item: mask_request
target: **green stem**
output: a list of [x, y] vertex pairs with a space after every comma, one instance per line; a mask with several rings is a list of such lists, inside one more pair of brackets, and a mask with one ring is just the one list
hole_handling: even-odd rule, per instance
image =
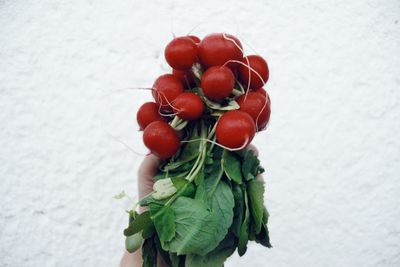
[[175, 118], [170, 122], [171, 127], [175, 128], [175, 127], [181, 123], [183, 121], [177, 116], [173, 117]]
[[189, 184], [192, 183], [199, 172], [202, 168], [204, 164], [205, 158], [207, 153], [206, 148], [207, 148], [205, 139], [207, 135], [207, 130], [205, 126], [203, 121], [201, 121], [201, 139], [199, 146], [199, 154], [197, 159], [186, 179], [188, 180], [188, 183], [185, 185], [177, 192], [166, 202], [165, 206], [167, 206], [173, 203], [186, 189]]
[[232, 91], [232, 94], [235, 96], [239, 96], [244, 94], [242, 91], [234, 88]]
[[218, 122], [215, 122], [207, 137], [209, 139], [213, 139], [214, 134], [215, 134], [217, 123]]
[[201, 136], [200, 147], [199, 162], [195, 168], [193, 173], [187, 178], [189, 182], [192, 182], [202, 168], [204, 164], [206, 153], [206, 144], [207, 144], [205, 139], [207, 135], [207, 131], [206, 126], [205, 127], [203, 120], [201, 123]]

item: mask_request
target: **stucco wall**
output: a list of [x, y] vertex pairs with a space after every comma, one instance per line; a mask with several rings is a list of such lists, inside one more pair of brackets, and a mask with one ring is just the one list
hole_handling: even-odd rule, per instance
[[[234, 256], [225, 266], [254, 266], [289, 267], [296, 266], [353, 267], [400, 266], [400, 1], [372, 1], [108, 1], [102, 0], [44, 1], [0, 0], [0, 266], [59, 266], [117, 266], [123, 250], [122, 229], [127, 225], [124, 209], [129, 203], [113, 200], [113, 195], [123, 190], [136, 197], [136, 171], [145, 151], [135, 121], [135, 113], [139, 104], [150, 97], [147, 91], [119, 90], [127, 87], [150, 86], [157, 75], [169, 70], [163, 60], [163, 49], [173, 32], [178, 35], [185, 34], [196, 26], [194, 33], [201, 36], [211, 32], [223, 31], [236, 34], [268, 60], [271, 71], [268, 87], [272, 101], [272, 118], [269, 130], [257, 136], [254, 143], [259, 147], [262, 161], [267, 170], [267, 187], [266, 202], [271, 213], [270, 228], [274, 248], [269, 250], [252, 245], [244, 257]], [[139, 155], [131, 152], [115, 138], [131, 146]]]

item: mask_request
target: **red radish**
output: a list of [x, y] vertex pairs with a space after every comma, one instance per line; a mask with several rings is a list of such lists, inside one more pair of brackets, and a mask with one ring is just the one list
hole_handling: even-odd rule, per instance
[[172, 74], [180, 80], [185, 87], [186, 88], [190, 88], [195, 86], [196, 85], [194, 76], [192, 72], [190, 71], [185, 71], [177, 70], [173, 69]]
[[262, 88], [259, 88], [252, 91], [258, 93], [259, 93], [265, 96], [267, 95], [267, 93], [265, 89], [261, 87]]
[[176, 113], [178, 117], [184, 120], [195, 120], [201, 117], [204, 108], [202, 99], [197, 95], [193, 93], [186, 92], [179, 95], [173, 102], [173, 109], [175, 113]]
[[264, 129], [268, 122], [270, 117], [270, 113], [271, 113], [269, 100], [261, 94], [256, 92], [250, 92], [246, 95], [242, 95], [236, 99], [236, 100], [240, 107], [239, 111], [243, 111], [249, 114], [253, 119], [256, 124], [258, 130]]
[[190, 38], [185, 36], [183, 37], [179, 37], [175, 38], [166, 46], [165, 51], [165, 56], [166, 60], [170, 66], [174, 69], [183, 70], [187, 70], [191, 68], [197, 58], [197, 46], [195, 42]]
[[269, 103], [270, 106], [271, 103], [270, 98], [268, 93], [267, 92], [264, 88], [260, 88], [253, 91], [254, 92], [259, 93], [266, 97], [267, 97], [267, 99]]
[[216, 101], [220, 101], [229, 96], [232, 92], [235, 83], [235, 79], [234, 75], [231, 70], [227, 67], [219, 66], [211, 67], [205, 71], [201, 79], [201, 85], [204, 95], [210, 99]]
[[[205, 68], [208, 68], [212, 66], [221, 66], [230, 60], [235, 60], [240, 61], [243, 57], [242, 46], [239, 40], [235, 37], [229, 34], [216, 33], [206, 36], [200, 43], [198, 49], [198, 54], [201, 65]], [[232, 68], [238, 64], [233, 63], [229, 63], [228, 66]]]
[[176, 132], [170, 125], [165, 122], [161, 121], [154, 121], [148, 125], [145, 129], [143, 133], [143, 141], [147, 148], [155, 155], [162, 159], [166, 159], [174, 155], [178, 150], [180, 145], [180, 141], [178, 136]]
[[154, 121], [165, 121], [165, 118], [160, 115], [159, 110], [159, 106], [157, 103], [151, 102], [145, 102], [139, 109], [137, 113], [137, 121], [141, 130], [145, 129], [147, 125]]
[[[239, 66], [239, 77], [245, 88], [247, 88], [248, 84], [250, 85], [250, 89], [257, 89], [265, 85], [268, 80], [269, 76], [269, 71], [267, 63], [263, 58], [257, 55], [251, 55], [243, 58], [242, 61], [245, 64]], [[250, 68], [250, 73], [248, 72]]]
[[157, 78], [153, 85], [153, 89], [152, 94], [157, 103], [161, 105], [162, 110], [167, 111], [173, 110], [170, 106], [171, 102], [180, 94], [184, 91], [183, 85], [178, 78], [171, 74], [166, 74]]
[[201, 41], [202, 40], [198, 37], [193, 35], [187, 35], [187, 37], [194, 41], [196, 45], [197, 44], [198, 45]]
[[216, 130], [216, 138], [218, 143], [229, 148], [233, 149], [247, 146], [251, 142], [255, 135], [256, 129], [255, 124], [251, 116], [245, 112], [237, 110], [233, 110], [225, 113], [220, 117], [217, 123]]

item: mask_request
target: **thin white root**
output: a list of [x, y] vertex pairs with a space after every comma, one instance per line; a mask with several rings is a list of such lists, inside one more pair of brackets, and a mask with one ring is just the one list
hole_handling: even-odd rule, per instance
[[201, 138], [181, 141], [181, 143], [188, 143], [200, 141], [205, 141], [210, 143], [214, 145], [216, 145], [227, 150], [232, 151], [238, 151], [244, 149], [246, 147], [247, 147], [249, 139], [247, 136], [243, 145], [237, 148], [230, 148], [218, 143], [218, 142], [209, 139]]

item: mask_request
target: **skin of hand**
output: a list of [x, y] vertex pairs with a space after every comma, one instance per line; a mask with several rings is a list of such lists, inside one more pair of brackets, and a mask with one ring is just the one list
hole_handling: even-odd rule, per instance
[[[138, 193], [139, 199], [141, 199], [150, 193], [153, 189], [153, 177], [157, 172], [159, 166], [162, 160], [151, 154], [145, 158], [140, 167], [138, 173]], [[119, 267], [141, 267], [143, 263], [141, 252], [140, 249], [133, 253], [128, 253], [130, 252], [125, 251]], [[161, 257], [157, 257], [158, 267], [168, 267]], [[138, 211], [143, 212], [143, 208]]]
[[[138, 175], [138, 193], [139, 199], [141, 199], [150, 193], [153, 189], [153, 177], [157, 172], [158, 168], [162, 161], [157, 157], [151, 154], [144, 159], [144, 160], [139, 168]], [[120, 267], [141, 267], [143, 263], [141, 252], [140, 249], [133, 253], [125, 252], [120, 263]], [[168, 267], [161, 257], [158, 257], [157, 262], [158, 262], [157, 267]], [[258, 157], [258, 150], [252, 145], [250, 145], [246, 148], [253, 150]], [[262, 176], [260, 174], [256, 179], [263, 180]], [[139, 209], [139, 212], [143, 212], [143, 209]]]

